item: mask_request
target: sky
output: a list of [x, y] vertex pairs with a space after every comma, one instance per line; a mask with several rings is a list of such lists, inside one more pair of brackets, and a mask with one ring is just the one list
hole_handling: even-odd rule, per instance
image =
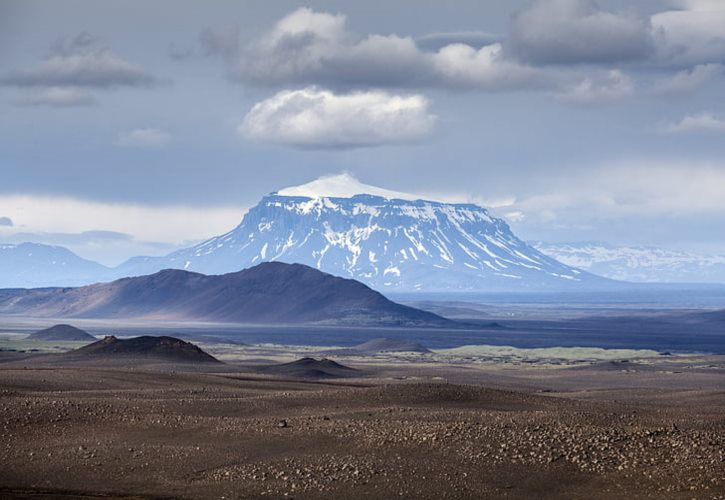
[[0, 242], [32, 241], [63, 245], [83, 256], [111, 265], [138, 254], [159, 255], [232, 229], [264, 194], [343, 171], [368, 184], [443, 201], [479, 203], [507, 220], [522, 239], [553, 242], [590, 241], [725, 254], [725, 2], [718, 0], [625, 0], [397, 1], [267, 1], [0, 0]]

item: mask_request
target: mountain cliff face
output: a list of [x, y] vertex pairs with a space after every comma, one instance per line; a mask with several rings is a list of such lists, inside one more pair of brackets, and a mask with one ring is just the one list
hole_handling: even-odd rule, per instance
[[437, 315], [395, 303], [359, 282], [330, 275], [304, 265], [267, 262], [235, 273], [209, 276], [186, 271], [167, 269], [151, 275], [124, 279], [76, 288], [22, 290], [0, 296], [0, 313], [38, 317], [143, 319], [230, 322], [258, 324], [288, 324], [317, 323], [362, 326], [384, 326], [455, 327], [459, 325]]
[[405, 199], [358, 193], [347, 197], [315, 196], [303, 190], [296, 190], [292, 195], [275, 193], [265, 197], [245, 215], [240, 225], [231, 231], [190, 248], [178, 251], [161, 258], [137, 258], [129, 261], [120, 268], [127, 275], [145, 274], [164, 268], [174, 268], [210, 274], [230, 272], [264, 261], [276, 261], [301, 263], [334, 275], [353, 278], [381, 291], [477, 291], [507, 289], [516, 290], [569, 288], [606, 281], [558, 262], [535, 249], [515, 236], [503, 220], [493, 217], [486, 209], [470, 204], [452, 204], [430, 201]]

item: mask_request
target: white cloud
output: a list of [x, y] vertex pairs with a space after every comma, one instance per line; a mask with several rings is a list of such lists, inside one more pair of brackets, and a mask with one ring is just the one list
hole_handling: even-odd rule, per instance
[[233, 76], [240, 81], [266, 85], [319, 84], [330, 87], [414, 87], [475, 88], [485, 90], [497, 90], [540, 85], [539, 73], [534, 69], [506, 59], [500, 44], [492, 43], [482, 47], [459, 43], [445, 44], [433, 53], [421, 49], [413, 37], [374, 34], [361, 38], [347, 30], [345, 15], [311, 11], [307, 8], [300, 8], [282, 19], [264, 36], [241, 50], [237, 67], [232, 70]]
[[635, 85], [632, 79], [620, 70], [612, 70], [604, 74], [596, 76], [590, 76], [585, 78], [575, 85], [565, 89], [560, 92], [559, 96], [562, 100], [576, 104], [591, 104], [616, 100], [628, 97], [634, 94], [635, 90]]
[[521, 59], [538, 64], [581, 64], [613, 63], [647, 58], [654, 51], [654, 41], [649, 21], [629, 15], [603, 11], [593, 0], [536, 0], [513, 16], [510, 31], [510, 47]]
[[428, 111], [429, 102], [421, 95], [395, 95], [380, 91], [357, 92], [341, 94], [313, 87], [303, 89], [282, 91], [254, 105], [237, 129], [240, 135], [251, 140], [302, 147], [321, 148], [352, 147], [414, 142], [423, 139], [432, 131], [437, 117]]
[[464, 44], [456, 44], [445, 46], [432, 56], [433, 66], [441, 81], [447, 82], [449, 86], [468, 88], [483, 88], [491, 90], [499, 90], [538, 86], [544, 84], [545, 80], [539, 71], [527, 66], [523, 66], [507, 60], [504, 56], [501, 44], [497, 43], [477, 49]]
[[669, 124], [663, 127], [663, 131], [667, 133], [695, 133], [708, 132], [725, 133], [725, 120], [709, 112], [706, 112], [695, 115], [687, 115], [678, 122]]
[[83, 89], [72, 87], [51, 87], [43, 89], [36, 93], [31, 94], [18, 99], [16, 103], [22, 106], [38, 106], [61, 107], [89, 106], [95, 104], [95, 99], [90, 93]]
[[662, 80], [655, 85], [655, 90], [659, 93], [666, 95], [688, 93], [693, 92], [702, 86], [725, 73], [725, 67], [721, 64], [701, 64], [696, 66], [689, 70], [684, 70], [677, 73], [672, 77]]
[[162, 130], [154, 128], [143, 128], [121, 133], [116, 139], [115, 144], [120, 147], [150, 149], [157, 149], [165, 147], [171, 140], [171, 135]]

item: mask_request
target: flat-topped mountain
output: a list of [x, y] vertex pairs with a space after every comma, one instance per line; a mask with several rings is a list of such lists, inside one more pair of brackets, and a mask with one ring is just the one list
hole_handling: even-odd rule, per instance
[[235, 229], [190, 248], [179, 250], [164, 257], [139, 257], [131, 259], [115, 270], [127, 276], [152, 273], [164, 268], [175, 268], [211, 274], [228, 273], [265, 261], [297, 262], [339, 276], [356, 279], [380, 291], [409, 292], [413, 291], [572, 290], [611, 286], [613, 282], [563, 264], [537, 250], [516, 236], [505, 221], [492, 215], [486, 208], [473, 204], [460, 204], [418, 199], [414, 196], [362, 184], [348, 175], [344, 174], [269, 194], [249, 210]]
[[30, 334], [27, 338], [28, 340], [49, 341], [95, 341], [96, 338], [85, 331], [77, 328], [71, 325], [63, 324], [59, 324]]
[[21, 291], [0, 297], [0, 314], [17, 314], [38, 317], [115, 318], [132, 319], [185, 320], [263, 324], [289, 324], [312, 323], [387, 326], [419, 326], [423, 327], [454, 326], [458, 324], [434, 314], [395, 303], [358, 281], [336, 277], [304, 265], [269, 262], [235, 273], [211, 276], [179, 270], [166, 270], [147, 276], [121, 279], [113, 282], [74, 288]]
[[143, 336], [126, 339], [119, 339], [114, 336], [108, 336], [103, 339], [83, 347], [67, 353], [68, 357], [79, 358], [116, 358], [120, 357], [139, 358], [148, 358], [183, 363], [220, 363], [217, 359], [202, 350], [194, 344], [173, 337], [163, 336]]

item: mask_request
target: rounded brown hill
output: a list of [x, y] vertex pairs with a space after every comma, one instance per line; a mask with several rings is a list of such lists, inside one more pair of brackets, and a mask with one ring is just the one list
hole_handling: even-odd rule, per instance
[[116, 358], [120, 357], [139, 358], [148, 358], [173, 362], [186, 363], [221, 363], [217, 359], [205, 352], [194, 344], [170, 336], [143, 336], [126, 339], [120, 339], [113, 336], [108, 336], [101, 340], [68, 353], [74, 357], [99, 358]]
[[94, 341], [97, 339], [85, 331], [68, 324], [59, 324], [30, 334], [27, 338], [28, 340], [49, 341]]

